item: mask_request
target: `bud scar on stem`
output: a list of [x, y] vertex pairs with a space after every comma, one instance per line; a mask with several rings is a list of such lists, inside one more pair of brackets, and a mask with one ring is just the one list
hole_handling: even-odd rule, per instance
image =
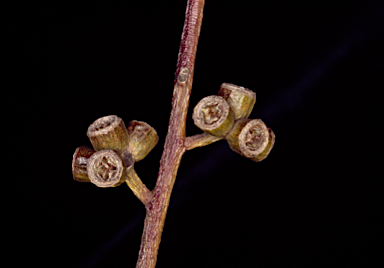
[[190, 72], [188, 68], [182, 68], [180, 71], [178, 76], [177, 79], [179, 83], [183, 83], [182, 84], [187, 82], [188, 78]]

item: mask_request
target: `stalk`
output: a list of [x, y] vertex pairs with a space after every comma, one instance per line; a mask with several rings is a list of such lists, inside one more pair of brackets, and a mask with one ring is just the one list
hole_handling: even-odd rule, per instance
[[153, 197], [150, 202], [146, 205], [146, 216], [138, 260], [136, 266], [138, 268], [154, 268], [156, 264], [159, 246], [170, 198], [182, 156], [186, 150], [185, 143], [185, 136], [186, 120], [193, 79], [196, 52], [202, 21], [204, 4], [205, 0], [188, 0], [184, 24], [179, 51], [176, 71], [174, 85], [173, 99], [168, 131], [166, 138], [156, 185], [153, 191]]

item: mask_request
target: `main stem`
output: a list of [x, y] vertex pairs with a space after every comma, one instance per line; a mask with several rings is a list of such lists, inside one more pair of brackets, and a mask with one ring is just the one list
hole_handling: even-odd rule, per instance
[[175, 76], [172, 106], [168, 130], [162, 155], [158, 177], [151, 201], [146, 206], [146, 215], [139, 255], [136, 268], [155, 268], [157, 257], [162, 232], [170, 198], [182, 156], [186, 150], [185, 143], [185, 136], [186, 120], [193, 79], [196, 52], [203, 14], [204, 0], [188, 0], [184, 25], [178, 57], [177, 67]]

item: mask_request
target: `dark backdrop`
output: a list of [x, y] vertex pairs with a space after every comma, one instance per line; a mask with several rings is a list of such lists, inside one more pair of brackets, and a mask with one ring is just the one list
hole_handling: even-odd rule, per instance
[[[216, 94], [221, 83], [228, 82], [246, 87], [256, 92], [258, 99], [250, 118], [260, 118], [276, 133], [276, 143], [269, 157], [260, 163], [254, 163], [231, 151], [224, 141], [188, 152], [184, 155], [172, 195], [160, 247], [157, 267], [348, 267], [354, 264], [360, 267], [381, 267], [382, 256], [381, 213], [383, 144], [380, 115], [384, 85], [384, 7], [382, 1], [215, 1], [207, 0], [199, 45], [187, 126], [187, 135], [200, 134], [191, 117], [192, 108], [205, 96]], [[14, 173], [5, 180], [12, 183], [14, 191], [3, 188], [3, 203], [7, 213], [4, 218], [10, 227], [5, 229], [6, 267], [13, 267], [20, 261], [39, 266], [64, 267], [135, 267], [145, 215], [144, 207], [126, 186], [103, 190], [91, 184], [76, 183], [71, 177], [71, 160], [76, 147], [90, 144], [86, 135], [87, 127], [99, 117], [116, 114], [127, 123], [132, 120], [146, 121], [158, 131], [160, 142], [147, 158], [135, 165], [137, 172], [150, 189], [154, 187], [170, 114], [174, 74], [187, 1], [150, 1], [115, 1], [111, 3], [97, 3], [92, 1], [32, 3], [6, 7], [7, 18], [4, 53], [6, 66], [3, 95], [4, 120], [10, 120], [17, 131], [10, 128], [4, 129], [6, 147], [11, 144], [14, 154], [6, 164]]]

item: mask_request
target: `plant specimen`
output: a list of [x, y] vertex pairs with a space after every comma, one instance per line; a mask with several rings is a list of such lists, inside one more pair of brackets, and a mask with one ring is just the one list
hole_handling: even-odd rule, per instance
[[197, 46], [203, 14], [204, 0], [188, 0], [186, 14], [179, 52], [174, 84], [172, 107], [168, 129], [156, 184], [154, 189], [150, 191], [141, 180], [134, 170], [134, 163], [142, 160], [154, 147], [159, 139], [155, 130], [147, 123], [134, 120], [126, 127], [122, 119], [114, 115], [106, 116], [98, 119], [89, 126], [87, 134], [94, 149], [83, 147], [77, 148], [73, 156], [72, 167], [74, 179], [83, 182], [89, 181], [99, 187], [116, 187], [126, 182], [129, 187], [145, 206], [146, 216], [139, 255], [136, 267], [145, 268], [155, 267], [160, 240], [169, 203], [170, 197], [182, 156], [188, 150], [210, 144], [219, 140], [225, 139], [232, 150], [254, 161], [260, 161], [266, 158], [274, 144], [275, 137], [272, 131], [259, 119], [252, 120], [248, 118], [256, 101], [256, 94], [249, 89], [223, 82], [217, 95], [204, 98], [194, 107], [193, 118], [195, 125], [201, 129], [204, 133], [186, 138], [186, 119], [194, 72], [194, 66]]

